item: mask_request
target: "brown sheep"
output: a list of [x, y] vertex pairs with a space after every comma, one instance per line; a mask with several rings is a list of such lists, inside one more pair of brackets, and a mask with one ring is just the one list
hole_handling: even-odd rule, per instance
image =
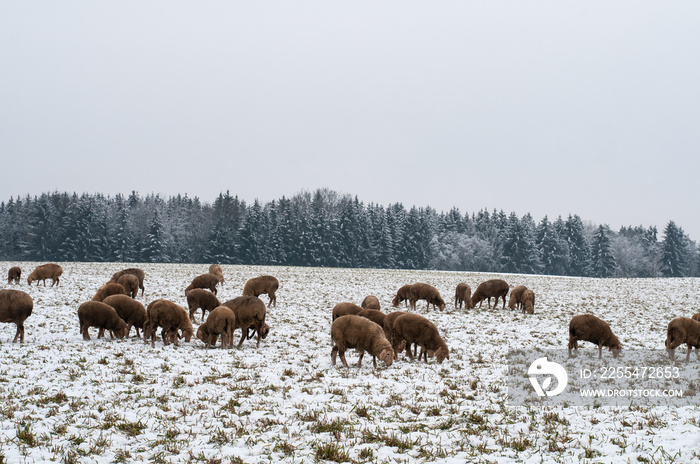
[[407, 313], [396, 318], [393, 324], [393, 328], [397, 337], [406, 342], [406, 352], [412, 360], [415, 357], [411, 351], [411, 344], [415, 343], [416, 345], [421, 347], [421, 352], [419, 356], [419, 360], [422, 355], [427, 363], [427, 355], [435, 356], [437, 361], [441, 364], [445, 359], [449, 359], [449, 350], [446, 344], [440, 335], [437, 328], [431, 321], [420, 315], [411, 313]]
[[693, 347], [697, 349], [700, 348], [700, 322], [691, 318], [683, 317], [673, 319], [668, 325], [667, 332], [667, 338], [665, 342], [665, 347], [671, 360], [675, 362], [675, 349], [682, 344], [686, 342], [688, 349], [685, 362], [689, 362], [689, 357]]
[[127, 290], [121, 285], [116, 283], [107, 283], [98, 289], [95, 295], [93, 296], [92, 301], [103, 301], [107, 297], [111, 295], [121, 294], [126, 295], [128, 294]]
[[185, 296], [191, 290], [196, 288], [209, 289], [215, 296], [217, 293], [217, 285], [219, 282], [218, 278], [211, 274], [207, 273], [205, 274], [199, 275], [194, 278], [189, 286], [185, 290]]
[[400, 287], [392, 301], [392, 307], [398, 307], [401, 302], [404, 301], [406, 302], [405, 305], [407, 308], [407, 302], [410, 301], [411, 295], [411, 290], [412, 284], [407, 284]]
[[616, 358], [622, 348], [620, 341], [613, 333], [608, 323], [591, 314], [575, 315], [571, 320], [569, 326], [569, 339], [568, 348], [569, 356], [571, 356], [571, 350], [574, 349], [578, 350], [577, 340], [588, 341], [598, 346], [599, 352], [599, 359], [602, 358], [602, 347], [608, 347], [612, 352], [614, 358]]
[[491, 279], [480, 284], [472, 296], [472, 301], [475, 306], [478, 302], [481, 308], [481, 306], [483, 299], [487, 299], [489, 309], [491, 308], [490, 303], [490, 298], [495, 297], [495, 302], [494, 309], [497, 306], [499, 298], [503, 298], [503, 309], [505, 309], [506, 302], [506, 298], [509, 288], [508, 284], [503, 279]]
[[121, 276], [125, 274], [130, 274], [136, 276], [139, 282], [139, 287], [141, 290], [141, 295], [145, 294], [144, 293], [144, 285], [145, 273], [142, 269], [138, 268], [128, 268], [114, 273], [110, 280], [110, 282], [116, 283]]
[[266, 275], [253, 278], [248, 280], [245, 285], [243, 291], [243, 296], [253, 296], [257, 297], [265, 292], [269, 297], [269, 303], [267, 304], [271, 307], [276, 306], [276, 292], [279, 287], [279, 281], [275, 277]]
[[[188, 343], [194, 334], [193, 327], [186, 310], [182, 307], [168, 300], [162, 299], [158, 299], [148, 305], [147, 312], [147, 318], [144, 324], [144, 339], [151, 338], [152, 347], [155, 347], [156, 332], [158, 327], [162, 327], [162, 333], [164, 345], [168, 345], [171, 340], [175, 345], [179, 344], [178, 340], [183, 337]], [[179, 335], [179, 331], [182, 331], [182, 335]]]
[[474, 306], [472, 302], [471, 295], [471, 289], [469, 285], [463, 282], [456, 285], [455, 298], [455, 307], [461, 309], [463, 305], [466, 306], [466, 309], [472, 309]]
[[27, 281], [30, 286], [33, 281], [43, 281], [46, 287], [46, 279], [52, 279], [52, 287], [55, 285], [59, 285], [60, 281], [60, 277], [63, 271], [61, 266], [57, 264], [53, 263], [48, 263], [36, 267], [32, 273], [28, 277]]
[[31, 315], [33, 307], [33, 301], [30, 295], [25, 292], [18, 290], [6, 289], [0, 291], [0, 322], [11, 322], [15, 323], [17, 328], [13, 343], [17, 342], [18, 337], [23, 344], [25, 334], [24, 321]]
[[216, 276], [219, 281], [223, 287], [225, 280], [221, 266], [217, 264], [211, 264], [209, 268], [209, 273]]
[[[266, 307], [262, 300], [253, 296], [239, 296], [222, 304], [234, 311], [236, 325], [234, 329], [240, 327], [242, 331], [242, 335], [237, 348], [241, 348], [246, 336], [249, 340], [255, 334], [257, 334], [257, 343], [256, 347], [259, 347], [261, 340], [267, 337], [269, 333], [269, 326], [265, 323], [266, 313]], [[253, 334], [249, 335], [249, 330], [253, 330]]]
[[378, 310], [372, 309], [364, 309], [356, 314], [359, 316], [364, 317], [371, 320], [379, 325], [383, 327], [383, 322], [386, 315], [382, 312]]
[[696, 314], [692, 316], [692, 319], [700, 322], [700, 312], [696, 313]]
[[141, 337], [139, 330], [143, 330], [144, 324], [147, 317], [146, 310], [143, 304], [128, 295], [118, 294], [114, 294], [105, 298], [102, 302], [114, 308], [121, 319], [127, 323], [127, 330], [126, 334], [127, 338], [133, 325], [134, 329], [135, 327], [137, 337]]
[[125, 337], [128, 334], [127, 329], [127, 323], [121, 319], [114, 308], [100, 301], [88, 301], [80, 305], [78, 309], [80, 332], [83, 336], [83, 340], [90, 340], [89, 327], [95, 327], [99, 329], [98, 338], [101, 338], [106, 330], [110, 331], [112, 339], [116, 337], [120, 339]]
[[416, 308], [416, 304], [418, 300], [426, 300], [427, 304], [426, 309], [429, 309], [431, 304], [442, 311], [445, 307], [445, 303], [436, 288], [428, 284], [422, 283], [416, 283], [411, 286], [410, 306], [414, 309]]
[[380, 310], [381, 308], [379, 301], [377, 297], [373, 295], [369, 295], [365, 297], [360, 306], [364, 309], [371, 309]]
[[17, 266], [14, 266], [9, 269], [8, 274], [8, 285], [14, 282], [15, 284], [19, 284], [20, 283], [21, 273], [21, 268]]
[[205, 342], [206, 347], [215, 347], [218, 336], [220, 335], [222, 339], [222, 343], [221, 347], [224, 349], [233, 347], [233, 332], [236, 326], [235, 315], [231, 309], [225, 306], [218, 306], [211, 311], [209, 316], [206, 321], [198, 329], [196, 337]]
[[385, 334], [387, 338], [391, 343], [395, 353], [398, 358], [398, 353], [402, 351], [405, 346], [405, 341], [403, 346], [402, 344], [402, 339], [396, 335], [395, 331], [393, 327], [396, 318], [404, 314], [408, 314], [407, 312], [401, 311], [395, 311], [386, 315], [383, 320], [383, 327]]
[[346, 315], [356, 315], [364, 309], [354, 303], [344, 302], [336, 305], [332, 310], [332, 322], [339, 317]]
[[387, 367], [392, 366], [395, 354], [390, 342], [386, 338], [382, 327], [370, 320], [360, 316], [352, 315], [346, 315], [334, 320], [331, 327], [331, 335], [333, 346], [331, 353], [332, 366], [336, 364], [336, 357], [339, 353], [343, 366], [348, 367], [344, 352], [349, 348], [354, 348], [359, 352], [358, 367], [360, 367], [365, 351], [369, 352], [373, 357], [373, 365], [376, 369], [376, 358], [381, 359]]
[[139, 282], [138, 277], [132, 274], [124, 274], [118, 278], [116, 283], [123, 286], [127, 293], [131, 298], [136, 298], [138, 294], [139, 288]]
[[524, 291], [521, 299], [522, 308], [522, 312], [528, 314], [534, 314], [535, 295], [533, 291], [529, 289]]
[[202, 320], [203, 322], [207, 311], [211, 312], [212, 310], [221, 305], [221, 304], [217, 297], [210, 291], [199, 288], [195, 288], [187, 292], [186, 296], [189, 310], [189, 316], [192, 321], [196, 321], [195, 314], [196, 310], [200, 308], [202, 309]]
[[527, 287], [523, 285], [519, 285], [511, 290], [509, 299], [508, 306], [511, 310], [522, 309], [522, 298], [523, 292], [527, 291]]

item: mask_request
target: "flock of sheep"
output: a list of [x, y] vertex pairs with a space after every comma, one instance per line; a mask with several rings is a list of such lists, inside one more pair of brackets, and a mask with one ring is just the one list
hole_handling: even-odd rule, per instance
[[[137, 268], [124, 269], [114, 274], [108, 282], [97, 290], [92, 300], [82, 303], [78, 309], [80, 333], [86, 341], [90, 339], [89, 328], [98, 328], [98, 339], [108, 330], [113, 338], [125, 338], [133, 328], [154, 346], [158, 327], [165, 345], [184, 338], [188, 343], [194, 334], [193, 323], [197, 309], [202, 309], [202, 321], [195, 335], [209, 347], [215, 346], [220, 335], [222, 348], [232, 348], [234, 329], [241, 328], [240, 348], [245, 340], [256, 336], [258, 346], [271, 330], [265, 322], [267, 307], [258, 297], [267, 293], [270, 307], [276, 306], [276, 292], [280, 284], [274, 276], [260, 276], [247, 281], [243, 290], [243, 295], [222, 303], [217, 298], [217, 285], [225, 282], [221, 266], [210, 265], [209, 272], [195, 277], [185, 291], [189, 310], [166, 299], [156, 299], [145, 306], [136, 299], [139, 290], [144, 293], [144, 271]], [[349, 367], [344, 355], [348, 348], [358, 350], [360, 367], [365, 351], [372, 355], [374, 367], [378, 358], [390, 367], [398, 353], [404, 351], [413, 360], [420, 346], [419, 360], [434, 356], [439, 363], [449, 358], [449, 350], [434, 323], [415, 312], [397, 311], [386, 314], [381, 312], [378, 299], [370, 294], [359, 306], [352, 303], [340, 303], [332, 309], [331, 335], [333, 346], [330, 359], [335, 366], [338, 354], [344, 366]], [[479, 284], [473, 294], [467, 283], [458, 283], [455, 293], [455, 308], [472, 308], [486, 300], [490, 310], [491, 298], [495, 298], [494, 309], [502, 297], [505, 310], [507, 293], [511, 291], [508, 306], [512, 310], [518, 309], [527, 314], [534, 314], [535, 293], [521, 284], [512, 289], [503, 279], [491, 279]], [[622, 347], [608, 323], [589, 313], [572, 317], [569, 326], [569, 356], [579, 340], [595, 343], [602, 358], [602, 347], [608, 347], [616, 358]], [[13, 342], [24, 341], [24, 322], [31, 314], [34, 302], [28, 293], [19, 290], [0, 289], [0, 322], [15, 322], [17, 331]], [[671, 359], [675, 360], [675, 349], [684, 343], [688, 345], [687, 360], [693, 347], [700, 348], [700, 311], [691, 318], [683, 317], [673, 319], [668, 325], [665, 346]], [[400, 287], [392, 301], [394, 308], [403, 303], [415, 310], [418, 300], [425, 300], [428, 308], [445, 309], [445, 302], [436, 288], [426, 283], [415, 283]], [[52, 285], [59, 285], [62, 268], [59, 264], [50, 263], [38, 266], [27, 278], [27, 284], [52, 279]], [[20, 284], [21, 268], [14, 266], [8, 271], [8, 284]]]

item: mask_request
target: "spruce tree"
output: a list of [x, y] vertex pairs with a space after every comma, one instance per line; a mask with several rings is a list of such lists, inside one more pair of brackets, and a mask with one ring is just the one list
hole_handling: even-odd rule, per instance
[[591, 245], [591, 266], [590, 275], [594, 277], [610, 277], [614, 275], [617, 266], [613, 255], [609, 227], [601, 225], [596, 230]]
[[664, 277], [685, 277], [688, 273], [686, 256], [687, 248], [687, 241], [684, 233], [682, 229], [676, 225], [674, 221], [670, 221], [667, 225], [664, 231], [664, 239], [662, 243], [662, 261], [661, 270]]

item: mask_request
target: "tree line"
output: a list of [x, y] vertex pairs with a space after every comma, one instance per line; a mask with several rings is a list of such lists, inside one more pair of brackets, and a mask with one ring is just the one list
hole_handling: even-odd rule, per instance
[[263, 204], [256, 200], [251, 205], [227, 192], [221, 193], [212, 204], [182, 195], [165, 198], [153, 194], [142, 196], [136, 192], [112, 197], [99, 194], [54, 193], [14, 198], [0, 204], [0, 258], [7, 261], [153, 262], [243, 264], [371, 268], [426, 269], [603, 277], [677, 277], [700, 276], [700, 249], [674, 221], [669, 221], [659, 239], [656, 227], [626, 227], [614, 232], [609, 226], [584, 223], [578, 215], [550, 219], [546, 216], [537, 223], [529, 213], [521, 217], [499, 210], [462, 213], [456, 208], [440, 213], [431, 208], [404, 207], [400, 202], [386, 206], [363, 203], [356, 197], [326, 189], [306, 191]]

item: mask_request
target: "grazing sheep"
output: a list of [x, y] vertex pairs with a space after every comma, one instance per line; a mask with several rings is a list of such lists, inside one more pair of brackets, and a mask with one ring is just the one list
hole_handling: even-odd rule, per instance
[[403, 340], [397, 336], [393, 326], [396, 319], [400, 316], [409, 313], [402, 311], [395, 311], [386, 315], [383, 320], [383, 327], [386, 337], [391, 343], [395, 353], [398, 357], [398, 353], [402, 351], [405, 346], [405, 341], [403, 346], [401, 344]]
[[205, 342], [207, 348], [211, 347], [215, 347], [218, 336], [220, 335], [222, 339], [222, 343], [221, 347], [224, 349], [233, 347], [233, 332], [236, 326], [236, 321], [234, 312], [229, 308], [225, 306], [218, 306], [211, 311], [209, 316], [206, 321], [198, 327], [197, 338]]
[[21, 268], [17, 266], [14, 266], [9, 269], [8, 274], [8, 285], [14, 282], [15, 284], [19, 284], [20, 283], [21, 273]]
[[512, 310], [518, 309], [522, 309], [522, 298], [523, 292], [527, 291], [527, 287], [523, 285], [519, 285], [512, 289], [510, 293], [510, 299], [509, 297], [508, 307]]
[[279, 287], [279, 281], [275, 277], [266, 275], [253, 278], [248, 280], [245, 285], [243, 291], [243, 296], [253, 296], [257, 297], [265, 292], [269, 297], [269, 307], [276, 306], [276, 292]]
[[116, 283], [121, 276], [125, 274], [129, 274], [133, 275], [137, 277], [139, 281], [139, 287], [141, 290], [141, 295], [145, 294], [144, 293], [144, 283], [145, 273], [142, 269], [138, 268], [128, 268], [117, 272], [111, 277], [110, 282]]
[[191, 290], [196, 288], [209, 289], [215, 296], [217, 293], [217, 287], [216, 287], [219, 282], [218, 278], [211, 274], [207, 273], [205, 274], [199, 275], [194, 278], [189, 286], [185, 290], [185, 296]]
[[506, 302], [506, 298], [509, 288], [508, 284], [503, 279], [491, 279], [480, 284], [472, 296], [472, 301], [475, 306], [478, 302], [481, 308], [481, 306], [483, 299], [487, 299], [489, 309], [491, 308], [490, 303], [490, 298], [495, 297], [494, 309], [497, 306], [499, 298], [503, 298], [503, 309], [505, 309]]
[[412, 284], [407, 284], [400, 287], [392, 301], [392, 307], [398, 307], [401, 302], [405, 300], [405, 307], [407, 307], [411, 297], [411, 290]]
[[210, 291], [199, 288], [195, 288], [187, 292], [186, 296], [189, 310], [189, 316], [192, 321], [196, 321], [195, 314], [196, 310], [200, 308], [202, 309], [202, 320], [203, 322], [207, 311], [211, 312], [215, 308], [222, 305], [221, 304], [217, 297]]
[[359, 316], [364, 317], [371, 320], [379, 325], [383, 327], [383, 322], [386, 315], [379, 310], [371, 309], [364, 309], [356, 314]]
[[139, 330], [143, 330], [144, 324], [147, 317], [146, 310], [143, 304], [128, 295], [118, 294], [114, 294], [105, 298], [102, 302], [114, 308], [121, 319], [127, 323], [127, 329], [126, 334], [127, 338], [133, 325], [134, 329], [135, 327], [137, 337], [141, 337]]
[[469, 285], [465, 283], [459, 283], [456, 288], [455, 295], [455, 307], [461, 309], [463, 305], [466, 306], [466, 309], [472, 309], [474, 306], [472, 302], [471, 295], [471, 289]]
[[99, 329], [98, 338], [102, 337], [105, 330], [109, 330], [113, 340], [116, 337], [120, 339], [125, 337], [128, 334], [127, 329], [127, 323], [121, 319], [113, 307], [105, 303], [98, 301], [88, 301], [80, 305], [78, 309], [80, 332], [83, 336], [83, 340], [90, 340], [89, 327], [95, 327]]
[[52, 287], [55, 285], [59, 285], [60, 281], [60, 277], [63, 271], [61, 266], [57, 264], [53, 263], [48, 263], [36, 267], [32, 273], [28, 277], [27, 281], [30, 286], [33, 281], [43, 281], [46, 287], [46, 279], [52, 279]]
[[436, 288], [428, 284], [422, 283], [416, 283], [411, 286], [410, 306], [415, 310], [417, 301], [422, 299], [427, 301], [426, 309], [429, 309], [431, 304], [442, 311], [445, 307], [445, 303]]
[[668, 325], [667, 332], [667, 338], [665, 342], [665, 347], [671, 360], [675, 362], [675, 349], [682, 344], [686, 342], [688, 349], [685, 362], [689, 362], [689, 357], [693, 347], [697, 349], [700, 348], [700, 322], [691, 318], [683, 317], [673, 319]]
[[[177, 345], [179, 344], [179, 339], [184, 338], [188, 343], [194, 334], [193, 327], [186, 310], [182, 307], [168, 300], [162, 299], [158, 299], [148, 305], [147, 310], [147, 318], [144, 324], [144, 339], [151, 338], [152, 347], [155, 347], [156, 332], [158, 327], [162, 327], [162, 333], [164, 345], [168, 345], [171, 340]], [[179, 335], [179, 331], [182, 331], [182, 335]]]
[[411, 313], [407, 313], [396, 318], [393, 324], [393, 329], [397, 337], [406, 342], [406, 352], [413, 361], [414, 356], [411, 350], [411, 343], [421, 347], [420, 360], [421, 356], [427, 361], [427, 355], [435, 356], [438, 362], [442, 363], [445, 359], [449, 359], [449, 350], [434, 324], [423, 316]]
[[223, 287], [225, 280], [221, 266], [217, 264], [211, 264], [209, 268], [209, 273], [216, 276], [219, 281]]
[[613, 333], [608, 323], [591, 314], [575, 315], [571, 320], [569, 326], [569, 335], [568, 352], [571, 357], [571, 350], [574, 349], [578, 350], [577, 340], [588, 341], [598, 346], [599, 352], [599, 359], [602, 358], [602, 347], [608, 347], [612, 352], [614, 358], [616, 358], [622, 348], [619, 340]]
[[355, 315], [346, 315], [334, 320], [331, 327], [331, 335], [333, 346], [331, 353], [332, 366], [336, 364], [336, 357], [339, 353], [343, 366], [348, 367], [344, 352], [349, 348], [354, 348], [359, 352], [358, 367], [360, 367], [365, 351], [369, 352], [373, 357], [373, 365], [376, 369], [376, 358], [381, 359], [387, 367], [392, 366], [395, 354], [390, 342], [386, 338], [382, 327], [367, 318]]
[[522, 299], [521, 297], [522, 312], [528, 314], [534, 314], [535, 295], [533, 291], [529, 289], [523, 292]]
[[120, 294], [127, 295], [128, 293], [126, 289], [121, 285], [117, 283], [107, 283], [98, 289], [95, 295], [93, 296], [92, 301], [103, 301], [107, 297], [111, 295]]
[[234, 329], [240, 327], [242, 331], [242, 335], [237, 348], [241, 348], [246, 336], [249, 340], [253, 335], [248, 335], [250, 329], [257, 334], [257, 343], [256, 347], [259, 347], [261, 340], [267, 337], [269, 333], [269, 326], [265, 323], [266, 313], [266, 308], [264, 302], [257, 297], [251, 296], [239, 296], [222, 304], [234, 311], [236, 325]]
[[29, 294], [20, 290], [6, 289], [0, 291], [0, 322], [11, 322], [15, 323], [17, 328], [13, 343], [17, 342], [19, 337], [20, 343], [24, 343], [24, 333], [25, 335], [24, 321], [31, 315], [33, 307], [33, 301]]
[[138, 294], [139, 288], [139, 282], [138, 277], [132, 274], [124, 274], [118, 278], [116, 283], [123, 286], [127, 293], [131, 298], [136, 298]]
[[381, 308], [379, 301], [377, 297], [373, 295], [369, 295], [365, 297], [360, 306], [364, 309], [371, 309], [380, 310]]
[[336, 305], [332, 310], [332, 322], [339, 317], [346, 315], [356, 315], [363, 310], [363, 308], [352, 303], [347, 302], [343, 302]]

